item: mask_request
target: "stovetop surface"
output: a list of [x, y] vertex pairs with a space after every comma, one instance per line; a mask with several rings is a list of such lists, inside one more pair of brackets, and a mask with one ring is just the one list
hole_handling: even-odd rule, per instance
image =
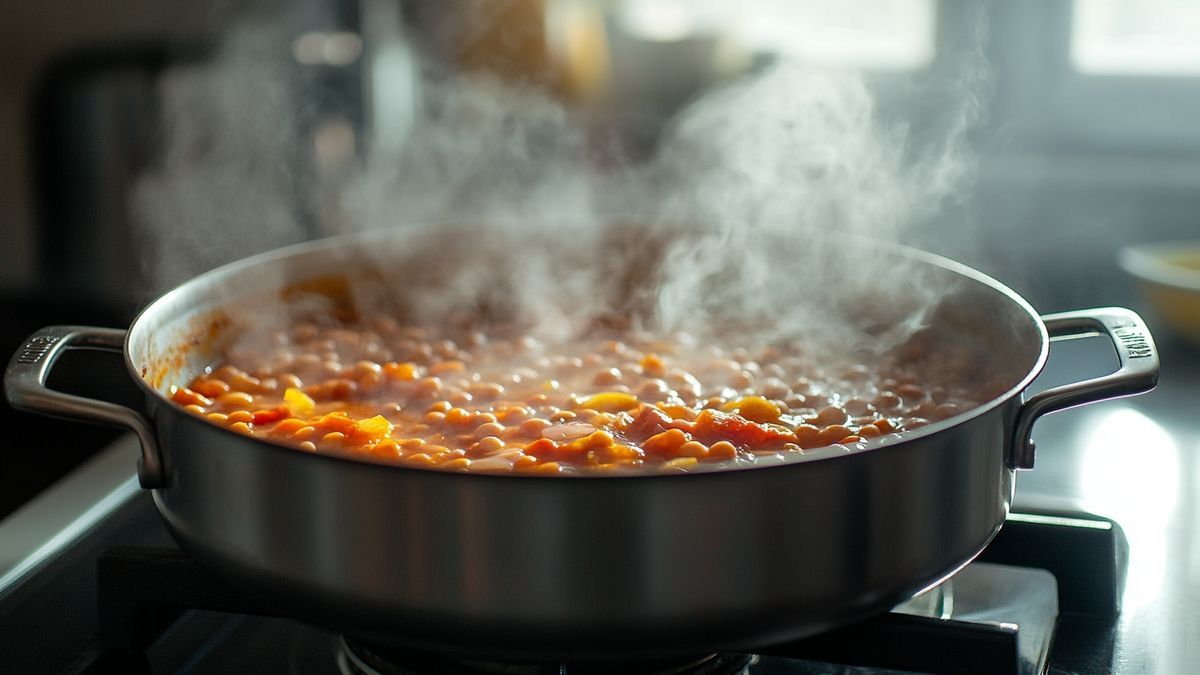
[[[1200, 672], [1200, 472], [1200, 359], [1195, 348], [1161, 339], [1163, 370], [1159, 389], [1147, 396], [1089, 406], [1038, 421], [1034, 434], [1039, 450], [1036, 469], [1019, 475], [1017, 506], [1033, 504], [1045, 511], [1061, 505], [1110, 517], [1120, 525], [1129, 541], [1127, 578], [1122, 594], [1123, 612], [1114, 619], [1061, 617], [1048, 667], [1051, 673]], [[94, 630], [95, 601], [80, 601], [81, 590], [95, 585], [95, 560], [112, 544], [173, 546], [150, 501], [127, 484], [123, 503], [133, 510], [131, 517], [102, 519], [88, 525], [89, 532], [49, 562], [67, 571], [55, 577], [25, 577], [20, 592], [34, 594], [45, 610], [18, 631], [57, 648], [52, 659], [28, 660], [34, 645], [15, 640], [11, 631], [0, 643], [0, 672], [56, 672], [74, 660], [71, 641]], [[151, 672], [279, 672], [278, 663], [329, 663], [336, 656], [338, 636], [294, 621], [191, 611], [147, 654], [163, 665]], [[1110, 348], [1098, 341], [1082, 340], [1055, 344], [1047, 370], [1035, 386], [1043, 387], [1103, 372], [1114, 360]], [[822, 665], [767, 655], [750, 665], [752, 674], [892, 672]], [[0, 626], [6, 626], [5, 591], [0, 588]], [[171, 651], [183, 643], [198, 641], [189, 648]]]

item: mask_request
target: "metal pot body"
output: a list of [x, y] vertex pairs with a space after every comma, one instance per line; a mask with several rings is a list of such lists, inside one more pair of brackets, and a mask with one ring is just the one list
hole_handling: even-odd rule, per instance
[[[1149, 390], [1159, 367], [1150, 336], [1132, 311], [1107, 308], [1041, 319], [1016, 294], [975, 271], [926, 254], [896, 248], [887, 254], [917, 259], [957, 286], [963, 312], [992, 322], [979, 333], [996, 342], [992, 352], [1011, 373], [1012, 389], [972, 411], [903, 435], [899, 440], [850, 452], [835, 445], [785, 465], [694, 474], [555, 478], [451, 473], [372, 464], [293, 450], [237, 434], [190, 415], [165, 397], [170, 382], [187, 382], [210, 357], [196, 326], [239, 289], [266, 283], [288, 283], [345, 265], [370, 238], [315, 243], [244, 261], [191, 280], [147, 308], [124, 337], [119, 331], [55, 327], [33, 336], [6, 373], [7, 393], [15, 405], [52, 414], [130, 426], [143, 441], [142, 479], [181, 546], [237, 587], [272, 607], [375, 640], [509, 657], [602, 657], [615, 651], [660, 654], [749, 648], [808, 635], [889, 608], [950, 575], [971, 560], [997, 532], [1009, 509], [1016, 469], [1032, 466], [1029, 426], [1041, 414], [1079, 403]], [[146, 391], [145, 414], [48, 390], [43, 381], [57, 353], [70, 346], [117, 347], [121, 336], [129, 370]], [[1111, 336], [1123, 363], [1115, 374], [1062, 387], [1023, 400], [1022, 393], [1043, 366], [1046, 354], [1050, 332], [1092, 331]]]

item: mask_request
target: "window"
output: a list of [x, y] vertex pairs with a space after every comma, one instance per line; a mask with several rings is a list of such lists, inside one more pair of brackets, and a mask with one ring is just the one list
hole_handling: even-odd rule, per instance
[[628, 34], [645, 39], [668, 41], [702, 35], [722, 37], [748, 51], [786, 54], [814, 61], [878, 69], [913, 69], [925, 66], [932, 60], [934, 52], [935, 9], [933, 0], [814, 0], [806, 2], [791, 0], [756, 0], [748, 2], [730, 2], [726, 0], [622, 0], [617, 9], [618, 25]]
[[1200, 76], [1200, 4], [1192, 0], [1073, 0], [1070, 59], [1073, 67], [1082, 73], [1093, 74], [1183, 76]]

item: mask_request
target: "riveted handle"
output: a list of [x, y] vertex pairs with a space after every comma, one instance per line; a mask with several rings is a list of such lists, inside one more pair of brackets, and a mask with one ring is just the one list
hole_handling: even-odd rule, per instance
[[1145, 393], [1156, 386], [1159, 373], [1159, 358], [1152, 337], [1141, 318], [1133, 310], [1111, 307], [1075, 311], [1049, 315], [1041, 317], [1051, 338], [1075, 334], [1099, 332], [1112, 340], [1120, 361], [1119, 369], [1110, 374], [1049, 389], [1032, 396], [1023, 403], [1016, 417], [1011, 465], [1017, 469], [1032, 469], [1035, 461], [1035, 449], [1030, 437], [1033, 423], [1042, 415], [1097, 401]]
[[160, 452], [149, 420], [143, 415], [125, 406], [48, 389], [46, 382], [55, 362], [61, 354], [70, 349], [81, 348], [120, 352], [124, 345], [126, 330], [77, 326], [51, 326], [41, 329], [28, 338], [9, 363], [5, 375], [5, 393], [12, 407], [57, 417], [128, 428], [136, 434], [141, 444], [142, 454], [138, 464], [139, 481], [143, 488], [151, 489], [163, 486], [163, 470]]

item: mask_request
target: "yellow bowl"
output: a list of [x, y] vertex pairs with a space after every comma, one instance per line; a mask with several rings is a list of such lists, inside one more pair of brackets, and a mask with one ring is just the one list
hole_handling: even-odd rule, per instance
[[1125, 247], [1119, 253], [1119, 264], [1128, 273], [1138, 280], [1140, 288], [1156, 313], [1173, 329], [1181, 335], [1195, 342], [1200, 342], [1200, 241], [1176, 241]]

